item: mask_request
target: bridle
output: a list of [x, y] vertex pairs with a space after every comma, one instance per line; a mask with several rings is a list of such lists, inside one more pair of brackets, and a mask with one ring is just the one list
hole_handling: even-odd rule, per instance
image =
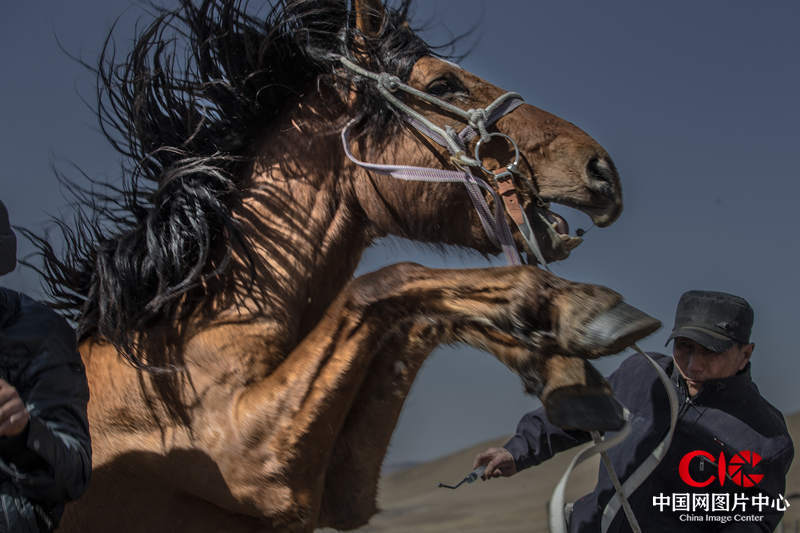
[[[450, 154], [450, 161], [460, 170], [450, 170], [402, 165], [389, 165], [364, 162], [354, 157], [349, 148], [348, 134], [355, 121], [351, 120], [343, 129], [341, 135], [345, 153], [351, 161], [365, 169], [391, 176], [397, 179], [414, 181], [462, 183], [467, 191], [486, 234], [492, 243], [501, 248], [510, 264], [517, 265], [523, 262], [513, 240], [503, 207], [520, 231], [528, 254], [532, 254], [541, 266], [548, 267], [527, 216], [521, 207], [514, 184], [514, 176], [522, 177], [519, 173], [520, 152], [516, 142], [504, 133], [488, 131], [488, 127], [525, 102], [518, 93], [505, 92], [484, 108], [464, 110], [448, 102], [403, 83], [398, 77], [384, 72], [374, 73], [341, 56], [336, 56], [341, 65], [359, 76], [372, 80], [385, 100], [402, 114], [407, 123], [428, 138], [447, 149]], [[464, 120], [467, 124], [459, 133], [450, 126], [439, 126], [398, 98], [397, 92], [407, 93]], [[514, 150], [514, 160], [505, 167], [492, 171], [484, 166], [480, 157], [481, 146], [496, 136], [505, 139]], [[472, 173], [473, 168], [483, 172], [497, 184], [497, 191], [484, 180], [476, 178]], [[472, 158], [467, 155], [467, 143], [479, 135]], [[495, 212], [491, 212], [481, 189], [492, 195]], [[537, 215], [547, 222], [538, 205], [544, 203], [537, 197]]]

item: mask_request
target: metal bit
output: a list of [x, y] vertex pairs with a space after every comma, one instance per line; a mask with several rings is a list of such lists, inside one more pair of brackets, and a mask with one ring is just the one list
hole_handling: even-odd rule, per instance
[[480, 466], [471, 472], [463, 479], [455, 485], [449, 485], [440, 482], [438, 485], [439, 488], [444, 488], [455, 489], [465, 483], [469, 484], [475, 481], [482, 476], [485, 470], [485, 466]]

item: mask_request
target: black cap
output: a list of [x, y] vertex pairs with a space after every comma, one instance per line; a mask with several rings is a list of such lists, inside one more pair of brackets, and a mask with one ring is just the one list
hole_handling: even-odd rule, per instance
[[736, 343], [749, 344], [754, 315], [753, 310], [746, 300], [737, 296], [721, 292], [692, 290], [686, 292], [681, 296], [676, 310], [675, 325], [666, 343], [677, 337], [685, 337], [693, 340], [713, 352], [724, 352]]

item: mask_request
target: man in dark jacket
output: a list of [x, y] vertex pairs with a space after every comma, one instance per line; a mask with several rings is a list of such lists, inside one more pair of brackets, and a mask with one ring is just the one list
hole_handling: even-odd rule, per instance
[[[65, 320], [46, 306], [12, 290], [0, 288], [0, 532], [33, 533], [53, 530], [61, 517], [65, 502], [81, 495], [88, 483], [91, 467], [91, 451], [86, 410], [89, 396], [85, 370], [77, 350], [74, 332]], [[10, 227], [6, 207], [0, 201], [0, 276], [8, 273], [16, 266], [16, 239]]]
[[[795, 450], [781, 413], [762, 397], [750, 376], [750, 359], [755, 345], [749, 342], [754, 313], [746, 300], [730, 294], [706, 291], [689, 291], [681, 297], [676, 313], [675, 326], [667, 342], [673, 339], [673, 357], [650, 354], [669, 377], [679, 400], [678, 420], [667, 450], [657, 450], [671, 427], [668, 395], [653, 366], [641, 354], [630, 357], [608, 378], [618, 400], [631, 412], [629, 437], [607, 452], [638, 522], [643, 532], [704, 531], [774, 531], [788, 503], [785, 498], [785, 479]], [[565, 430], [550, 424], [542, 408], [523, 416], [515, 435], [501, 448], [491, 448], [475, 457], [475, 466], [486, 465], [485, 477], [509, 476], [548, 459], [556, 453], [592, 439], [587, 432]], [[607, 471], [601, 465], [596, 488], [566, 511], [570, 532], [626, 532], [631, 530]], [[645, 459], [654, 454], [662, 459], [656, 463]]]

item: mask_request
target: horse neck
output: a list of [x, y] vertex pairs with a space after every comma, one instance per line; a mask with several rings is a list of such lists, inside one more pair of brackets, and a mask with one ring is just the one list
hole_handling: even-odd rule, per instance
[[252, 243], [257, 272], [255, 282], [259, 288], [259, 296], [269, 302], [263, 307], [268, 319], [285, 325], [284, 335], [290, 346], [300, 341], [320, 319], [324, 311], [352, 276], [363, 252], [373, 238], [360, 210], [352, 200], [351, 179], [343, 164], [343, 154], [337, 131], [327, 124], [328, 132], [313, 134], [318, 102], [304, 102], [262, 143], [263, 149], [253, 168], [251, 186], [236, 213]]

